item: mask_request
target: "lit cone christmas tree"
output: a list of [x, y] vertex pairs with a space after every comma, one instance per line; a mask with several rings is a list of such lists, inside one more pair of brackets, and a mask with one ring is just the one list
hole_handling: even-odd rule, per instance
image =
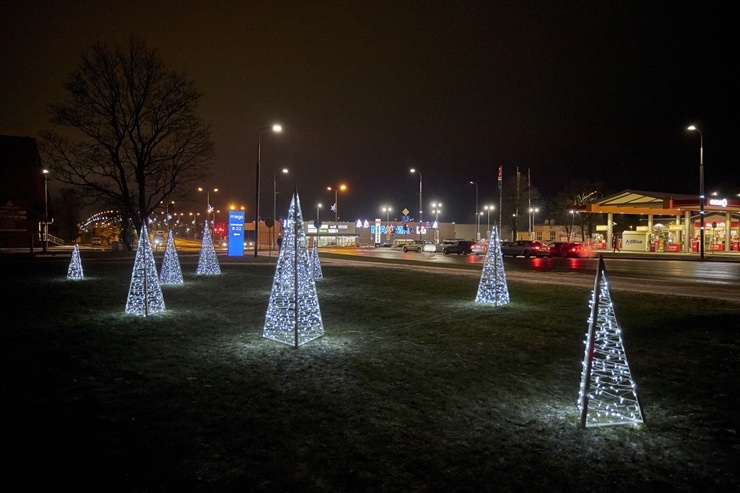
[[146, 316], [166, 310], [158, 275], [146, 225], [142, 223], [138, 244], [126, 306], [126, 313], [142, 316]]
[[221, 273], [220, 268], [211, 235], [209, 224], [207, 219], [205, 223], [201, 247], [199, 261], [196, 274], [201, 275], [215, 275]]
[[593, 427], [623, 425], [634, 425], [644, 422], [636, 392], [636, 388], [626, 357], [619, 324], [613, 306], [603, 258], [601, 256], [590, 303], [591, 313], [588, 321], [589, 325], [585, 343], [585, 352], [578, 404], [581, 416], [581, 427]]
[[79, 250], [79, 245], [75, 243], [72, 253], [70, 263], [68, 268], [67, 279], [74, 280], [79, 280], [84, 278], [83, 268], [82, 268], [80, 255]]
[[500, 243], [498, 237], [498, 230], [494, 225], [489, 243], [475, 302], [491, 304], [497, 306], [508, 304], [510, 301], [503, 260]]
[[184, 283], [181, 269], [174, 239], [173, 231], [169, 230], [160, 276], [160, 284], [165, 285], [180, 285]]
[[313, 272], [314, 279], [317, 280], [323, 279], [323, 275], [320, 261], [318, 253], [317, 242], [316, 238], [313, 243], [312, 253], [311, 257]]
[[263, 337], [282, 343], [298, 347], [323, 335], [324, 331], [318, 299], [311, 256], [307, 246], [300, 203], [296, 189], [290, 204], [282, 245], [279, 251], [274, 279], [263, 331]]

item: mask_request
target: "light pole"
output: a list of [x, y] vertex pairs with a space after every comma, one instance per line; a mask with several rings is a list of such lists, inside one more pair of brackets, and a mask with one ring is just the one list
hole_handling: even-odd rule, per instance
[[491, 233], [490, 226], [490, 215], [491, 211], [495, 210], [495, 206], [491, 205], [488, 205], [484, 206], [484, 210], [486, 210], [487, 214], [487, 238], [490, 240], [491, 235], [489, 234]]
[[389, 241], [390, 239], [390, 230], [389, 219], [389, 215], [392, 209], [391, 208], [386, 206], [382, 208], [382, 211], [385, 212], [386, 216], [386, 240]]
[[338, 231], [339, 227], [338, 222], [338, 191], [340, 190], [344, 191], [347, 187], [343, 184], [333, 188], [331, 187], [327, 187], [328, 192], [334, 190], [335, 194], [335, 200], [333, 208], [335, 213], [335, 246], [339, 246], [338, 243]]
[[322, 206], [322, 204], [321, 203], [317, 203], [316, 210], [316, 220], [319, 221], [320, 219], [320, 209]]
[[269, 129], [276, 133], [280, 133], [282, 129], [281, 125], [275, 124], [271, 127], [262, 127], [258, 132], [258, 155], [256, 171], [256, 188], [255, 225], [254, 257], [257, 257], [258, 253], [259, 237], [259, 217], [260, 195], [260, 179], [261, 157], [261, 135], [262, 131]]
[[[271, 240], [270, 251], [272, 251], [275, 242], [274, 233], [276, 228], [275, 223], [277, 222], [276, 213], [276, 197], [277, 193], [276, 188], [276, 181], [277, 169], [273, 176], [273, 216], [272, 218], [274, 222], [271, 231]], [[281, 170], [284, 175], [288, 173], [288, 168], [284, 168]]]
[[700, 256], [701, 260], [704, 260], [704, 235], [705, 229], [704, 204], [705, 200], [704, 191], [704, 176], [703, 153], [703, 136], [700, 130], [696, 126], [692, 125], [686, 128], [691, 131], [695, 131], [699, 133], [700, 137], [700, 174], [699, 172], [700, 182], [699, 198], [700, 204]]
[[210, 214], [213, 210], [210, 203], [210, 192], [212, 191], [215, 193], [219, 191], [218, 188], [214, 188], [211, 190], [205, 190], [201, 187], [199, 187], [198, 190], [200, 192], [206, 191], [207, 193], [207, 219], [211, 220], [210, 219]]
[[419, 231], [419, 238], [421, 241], [422, 233], [422, 221], [423, 217], [422, 202], [422, 173], [414, 168], [411, 168], [410, 171], [412, 173], [418, 173], [419, 177], [419, 227], [418, 225]]
[[45, 254], [48, 248], [48, 179], [49, 169], [43, 169], [44, 181], [44, 225], [42, 229], [43, 236], [42, 249]]
[[480, 240], [479, 226], [479, 222], [478, 199], [478, 192], [479, 188], [477, 183], [472, 181], [469, 183], [475, 185], [476, 190], [475, 201], [475, 206], [476, 228], [476, 241]]
[[431, 212], [435, 214], [435, 222], [436, 226], [435, 231], [435, 243], [439, 243], [439, 215], [441, 211], [442, 204], [440, 203], [432, 203], [432, 208], [433, 208]]
[[529, 228], [530, 235], [530, 239], [534, 240], [534, 229], [535, 215], [538, 211], [538, 208], [531, 208], [529, 209], [530, 217], [529, 221], [530, 223], [530, 230]]

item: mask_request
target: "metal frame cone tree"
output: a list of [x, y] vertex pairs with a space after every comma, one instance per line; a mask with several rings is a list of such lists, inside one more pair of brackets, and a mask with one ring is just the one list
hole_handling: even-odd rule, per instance
[[160, 312], [165, 310], [165, 305], [149, 237], [146, 225], [142, 223], [132, 274], [129, 292], [125, 309], [126, 313], [144, 316]]
[[494, 226], [490, 238], [475, 302], [491, 304], [498, 306], [504, 305], [510, 302], [509, 295], [500, 243], [498, 239], [498, 231], [496, 226]]
[[199, 261], [196, 274], [201, 275], [215, 275], [221, 273], [220, 268], [211, 235], [210, 230], [207, 219], [205, 223], [201, 247]]
[[81, 263], [81, 259], [79, 251], [79, 246], [76, 242], [73, 248], [67, 275], [67, 279], [74, 280], [79, 280], [84, 278], [83, 269]]
[[184, 283], [181, 269], [174, 239], [173, 231], [170, 228], [169, 232], [161, 270], [160, 277], [160, 284], [165, 285], [180, 285]]
[[282, 244], [277, 260], [276, 269], [263, 331], [263, 337], [282, 343], [298, 347], [323, 335], [324, 331], [317, 293], [311, 256], [308, 248], [298, 193], [296, 188], [291, 201]]
[[589, 325], [585, 343], [585, 352], [578, 404], [582, 428], [622, 425], [636, 425], [644, 421], [635, 386], [626, 357], [622, 336], [622, 331], [618, 323], [613, 305], [603, 257], [600, 256], [599, 264], [590, 305]]
[[323, 279], [323, 275], [320, 261], [318, 253], [317, 240], [318, 239], [314, 239], [313, 244], [312, 253], [311, 258], [312, 256], [313, 275], [315, 280]]

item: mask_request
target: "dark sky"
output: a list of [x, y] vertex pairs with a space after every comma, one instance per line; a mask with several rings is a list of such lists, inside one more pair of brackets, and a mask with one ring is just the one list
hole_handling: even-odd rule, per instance
[[625, 188], [681, 193], [698, 193], [699, 135], [685, 129], [695, 123], [703, 133], [707, 192], [718, 186], [727, 197], [740, 192], [738, 171], [740, 34], [733, 9], [710, 1], [428, 1], [255, 2], [251, 1], [0, 1], [0, 134], [32, 136], [49, 127], [45, 105], [64, 97], [63, 81], [79, 64], [81, 54], [99, 40], [118, 47], [133, 33], [159, 52], [168, 68], [185, 72], [203, 93], [200, 115], [211, 128], [217, 152], [212, 177], [204, 186], [220, 188], [215, 207], [232, 202], [247, 205], [248, 219], [253, 213], [258, 130], [279, 121], [286, 129], [280, 136], [262, 132], [262, 216], [271, 216], [273, 172], [288, 166], [290, 177], [278, 177], [278, 212], [286, 210], [290, 190], [297, 184], [305, 216], [315, 216], [317, 202], [322, 202], [325, 221], [334, 196], [325, 187], [345, 183], [349, 189], [339, 195], [339, 216], [344, 219], [383, 217], [380, 207], [418, 209], [418, 176], [409, 173], [411, 166], [422, 172], [425, 218], [431, 217], [429, 203], [442, 201], [444, 221], [471, 222], [475, 206], [475, 180], [479, 185], [479, 206], [497, 202], [496, 177], [498, 166], [503, 166], [505, 180], [513, 179], [517, 166], [546, 197], [553, 197], [569, 180], [605, 181], [614, 192]]

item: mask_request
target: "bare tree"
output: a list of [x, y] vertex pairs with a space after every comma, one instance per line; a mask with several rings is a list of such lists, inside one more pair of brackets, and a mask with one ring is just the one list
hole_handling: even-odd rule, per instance
[[74, 141], [56, 132], [42, 132], [41, 149], [54, 177], [61, 182], [73, 186], [98, 203], [115, 203], [120, 207], [122, 220], [122, 241], [131, 249], [129, 230], [131, 221], [137, 232], [149, 215], [161, 202], [181, 198], [205, 178], [214, 149], [209, 130], [195, 113], [201, 96], [192, 82], [180, 73], [167, 71], [156, 51], [147, 48], [142, 40], [131, 37], [124, 49], [116, 48], [113, 52], [99, 42], [83, 57], [80, 67], [69, 76], [65, 86], [69, 99], [61, 103], [50, 105], [51, 123], [78, 131], [70, 133], [81, 138]]
[[569, 239], [573, 240], [573, 234], [579, 227], [581, 236], [583, 240], [591, 236], [594, 229], [594, 218], [593, 214], [578, 214], [578, 224], [574, 224], [575, 214], [589, 204], [598, 201], [603, 197], [606, 186], [600, 182], [593, 182], [578, 180], [569, 182], [558, 196], [555, 202], [554, 214], [559, 225], [563, 224]]

